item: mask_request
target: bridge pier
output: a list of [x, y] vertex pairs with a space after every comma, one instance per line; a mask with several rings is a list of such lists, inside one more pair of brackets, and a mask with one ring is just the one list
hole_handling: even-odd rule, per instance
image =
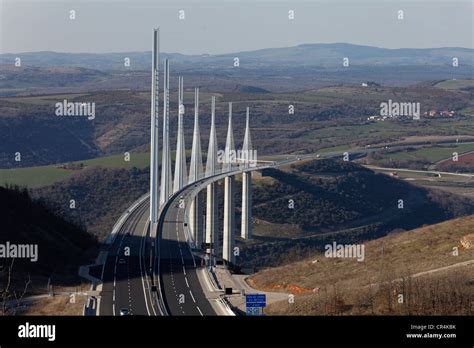
[[217, 224], [217, 220], [218, 214], [216, 198], [217, 190], [216, 183], [212, 183], [207, 186], [206, 192], [207, 196], [206, 207], [206, 221], [205, 242], [212, 246], [206, 251], [214, 255], [218, 255], [218, 243]]
[[252, 177], [251, 172], [244, 172], [242, 176], [242, 204], [241, 237], [244, 239], [252, 239], [252, 227], [253, 223], [252, 218]]
[[201, 248], [203, 241], [203, 222], [202, 205], [202, 201], [199, 192], [192, 200], [190, 207], [189, 214], [189, 225], [194, 241], [196, 248]]
[[234, 247], [235, 213], [235, 204], [234, 200], [235, 188], [235, 179], [232, 175], [224, 178], [224, 215], [223, 238], [223, 259], [229, 263], [235, 263]]

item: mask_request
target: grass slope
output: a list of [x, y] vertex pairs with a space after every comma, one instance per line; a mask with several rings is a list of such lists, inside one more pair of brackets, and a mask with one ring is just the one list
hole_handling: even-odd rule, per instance
[[[380, 301], [375, 306], [375, 312], [381, 311], [387, 314], [387, 299], [377, 298], [379, 291], [386, 295], [387, 288], [396, 294], [402, 291], [407, 297], [410, 290], [406, 287], [412, 282], [412, 291], [423, 284], [428, 287], [436, 283], [439, 287], [433, 296], [433, 300], [444, 298], [446, 291], [451, 291], [445, 282], [452, 282], [455, 277], [458, 281], [459, 289], [458, 297], [463, 295], [465, 290], [472, 294], [473, 284], [466, 282], [474, 276], [472, 266], [453, 268], [449, 271], [434, 273], [426, 279], [422, 280], [408, 280], [407, 276], [467, 261], [474, 260], [474, 249], [466, 249], [461, 246], [460, 239], [474, 230], [474, 215], [400, 233], [393, 234], [365, 243], [365, 260], [361, 262], [347, 258], [326, 258], [323, 253], [315, 253], [303, 261], [261, 271], [252, 277], [249, 282], [261, 290], [293, 292], [300, 296], [292, 307], [286, 303], [280, 303], [269, 309], [269, 313], [278, 314], [328, 314], [320, 305], [330, 297], [335, 297], [334, 291], [339, 291], [339, 298], [347, 304], [339, 309], [340, 313], [366, 313], [367, 296], [375, 296], [375, 302]], [[466, 313], [453, 308], [443, 308], [449, 313]], [[404, 313], [405, 307], [400, 305], [400, 308], [392, 307], [393, 312]], [[460, 251], [458, 256], [452, 255], [455, 247]], [[437, 314], [433, 308], [430, 312], [427, 308], [425, 313]], [[349, 290], [353, 294], [345, 293], [343, 289]], [[399, 290], [402, 285], [406, 286], [404, 290]], [[395, 281], [403, 277], [404, 281]], [[470, 311], [468, 306], [464, 311]], [[409, 293], [414, 298], [415, 294]]]

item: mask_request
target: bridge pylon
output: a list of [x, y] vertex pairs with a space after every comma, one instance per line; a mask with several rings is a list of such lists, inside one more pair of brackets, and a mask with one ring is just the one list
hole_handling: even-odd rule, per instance
[[[217, 256], [219, 248], [218, 246], [217, 219], [218, 214], [216, 198], [217, 192], [217, 188], [216, 183], [212, 183], [207, 186], [206, 193], [207, 197], [206, 204], [206, 217], [205, 242], [211, 245], [211, 248], [208, 248], [207, 252]], [[207, 157], [206, 170], [205, 176], [209, 177], [217, 173], [217, 141], [215, 123], [215, 96], [211, 96], [211, 124]]]
[[[200, 137], [199, 118], [199, 88], [195, 88], [195, 102], [194, 109], [195, 113], [193, 138], [189, 176], [189, 184], [193, 183], [203, 178], [203, 167]], [[192, 200], [190, 209], [189, 220], [190, 227], [196, 247], [200, 248], [203, 241], [203, 230], [202, 207], [201, 197], [198, 193]]]
[[151, 105], [151, 111], [150, 156], [150, 218], [151, 228], [156, 225], [158, 216], [159, 172], [158, 168], [159, 156], [159, 28], [153, 30], [153, 41], [152, 64]]
[[[235, 180], [234, 176], [227, 176], [224, 180], [224, 210], [223, 233], [223, 259], [230, 263], [235, 263], [234, 247], [235, 241], [234, 242], [235, 219], [235, 203], [234, 199], [235, 193]], [[232, 123], [232, 103], [229, 103], [229, 120], [225, 151], [224, 156], [223, 171], [231, 171], [235, 163], [235, 150]]]
[[183, 79], [180, 75], [178, 83], [178, 126], [177, 143], [176, 154], [175, 167], [174, 180], [173, 193], [177, 192], [183, 188], [187, 182], [186, 154], [185, 151], [184, 135], [183, 120], [185, 110], [183, 102], [184, 95]]
[[[252, 189], [252, 176], [251, 171], [244, 171], [242, 175], [242, 204], [241, 227], [241, 237], [244, 239], [251, 239], [252, 237]], [[249, 161], [257, 159], [252, 156], [252, 145], [250, 133], [249, 120], [249, 107], [246, 108], [246, 126], [243, 145], [242, 148], [242, 165], [245, 170], [255, 163]]]
[[169, 60], [165, 58], [164, 67], [164, 85], [163, 108], [163, 141], [162, 158], [161, 167], [162, 171], [160, 193], [160, 206], [164, 204], [167, 201], [171, 194], [172, 189], [171, 184], [171, 156], [169, 136]]

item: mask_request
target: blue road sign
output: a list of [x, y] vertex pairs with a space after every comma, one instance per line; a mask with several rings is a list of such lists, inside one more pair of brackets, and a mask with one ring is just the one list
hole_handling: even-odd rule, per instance
[[263, 307], [251, 307], [246, 309], [246, 315], [251, 316], [259, 316], [263, 315], [262, 308]]
[[262, 302], [247, 302], [246, 304], [246, 308], [263, 307], [267, 306], [266, 305], [266, 303]]
[[259, 316], [263, 315], [263, 309], [266, 305], [266, 295], [264, 294], [247, 294], [246, 297], [246, 314], [250, 316]]
[[246, 302], [247, 304], [252, 303], [263, 303], [263, 307], [266, 306], [266, 295], [264, 294], [247, 294], [246, 297]]

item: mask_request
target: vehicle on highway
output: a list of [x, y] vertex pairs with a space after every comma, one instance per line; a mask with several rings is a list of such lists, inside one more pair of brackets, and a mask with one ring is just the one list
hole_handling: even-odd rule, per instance
[[123, 308], [121, 309], [120, 310], [120, 314], [121, 316], [125, 316], [130, 315], [130, 313], [128, 309], [129, 308]]

